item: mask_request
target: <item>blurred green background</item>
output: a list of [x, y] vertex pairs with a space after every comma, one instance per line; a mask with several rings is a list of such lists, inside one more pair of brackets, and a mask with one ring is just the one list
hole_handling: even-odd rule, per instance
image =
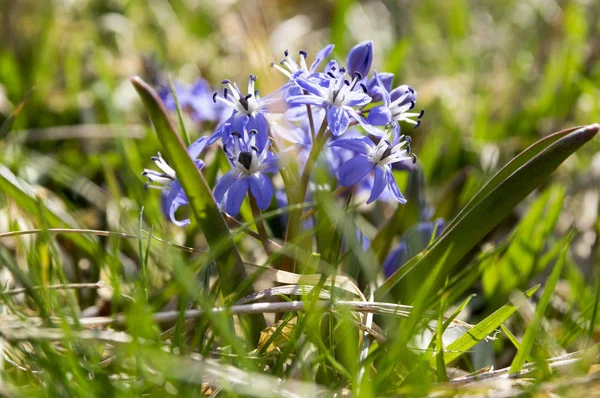
[[[600, 120], [600, 3], [591, 0], [467, 1], [424, 0], [420, 1], [224, 1], [180, 0], [124, 1], [64, 0], [60, 1], [4, 0], [0, 7], [0, 118], [9, 115], [29, 88], [36, 87], [5, 143], [2, 161], [30, 183], [43, 186], [63, 200], [88, 227], [110, 225], [103, 214], [90, 210], [90, 203], [103, 207], [110, 195], [128, 202], [133, 215], [141, 204], [156, 208], [156, 197], [146, 203], [140, 173], [158, 147], [128, 78], [136, 74], [156, 85], [166, 83], [168, 76], [189, 83], [201, 75], [216, 86], [222, 78], [244, 80], [249, 73], [258, 74], [262, 95], [281, 85], [283, 77], [269, 67], [270, 62], [279, 60], [284, 49], [314, 52], [329, 42], [336, 44], [334, 55], [343, 61], [348, 48], [367, 38], [375, 41], [375, 70], [396, 73], [395, 84], [409, 84], [418, 90], [418, 105], [428, 111], [422, 125], [413, 135], [415, 148], [426, 174], [428, 195], [441, 216], [448, 218], [502, 165], [535, 140], [563, 128]], [[600, 171], [600, 157], [594, 156], [599, 146], [596, 141], [572, 157], [553, 178], [564, 184], [571, 195], [558, 225], [563, 231], [575, 222], [582, 233], [578, 255], [589, 267], [595, 257], [598, 199], [596, 178]], [[466, 183], [455, 203], [445, 203], [447, 190], [465, 174]], [[193, 137], [208, 133], [197, 126], [190, 127]], [[27, 160], [29, 168], [20, 166]]]

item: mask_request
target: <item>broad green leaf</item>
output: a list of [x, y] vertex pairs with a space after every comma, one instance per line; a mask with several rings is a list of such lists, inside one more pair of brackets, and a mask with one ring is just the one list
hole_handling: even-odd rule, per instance
[[446, 231], [450, 230], [453, 226], [463, 218], [465, 214], [479, 203], [499, 185], [512, 174], [540, 153], [560, 139], [577, 130], [586, 127], [573, 127], [547, 136], [539, 140], [524, 150], [518, 155], [510, 161], [499, 171], [492, 178], [467, 204], [448, 226]]
[[[403, 287], [399, 282], [411, 271], [431, 269], [451, 245], [453, 247], [442, 270], [443, 275], [450, 273], [458, 262], [499, 223], [522, 200], [531, 192], [545, 181], [548, 175], [552, 172], [570, 155], [595, 136], [600, 129], [600, 125], [595, 124], [570, 132], [562, 132], [543, 139], [519, 155], [503, 169], [483, 188], [450, 225], [445, 232], [431, 247], [412, 259], [387, 280], [376, 292], [376, 299], [380, 300], [393, 289], [395, 294], [400, 295]], [[410, 298], [404, 298], [405, 302], [409, 303]]]
[[[185, 192], [196, 219], [203, 231], [208, 244], [213, 249], [224, 242], [231, 241], [230, 233], [206, 181], [203, 176], [197, 169], [193, 161], [188, 155], [186, 147], [181, 140], [171, 119], [159, 98], [152, 88], [138, 77], [132, 77], [131, 82], [141, 98], [158, 136], [160, 142], [164, 151], [176, 173], [177, 177]], [[227, 245], [229, 250], [218, 250], [215, 257], [220, 276], [220, 284], [226, 296], [234, 292], [246, 295], [251, 293], [252, 288], [249, 283], [245, 292], [236, 292], [237, 288], [241, 285], [247, 277], [243, 263], [237, 249], [232, 245]], [[262, 315], [252, 315], [249, 324], [250, 328], [248, 331], [251, 341], [256, 342], [260, 336], [260, 332], [266, 326]]]
[[13, 124], [16, 118], [23, 108], [26, 102], [35, 89], [31, 87], [26, 93], [17, 106], [4, 121], [0, 126], [0, 139], [4, 138], [8, 133], [12, 127]]
[[[491, 334], [502, 324], [516, 311], [518, 307], [512, 303], [508, 303], [487, 317], [475, 326], [469, 330], [462, 336], [447, 347], [446, 346], [445, 363], [447, 364], [456, 359], [465, 352], [469, 350], [482, 340]], [[524, 292], [525, 296], [529, 298], [538, 290], [539, 284]], [[431, 359], [432, 364], [436, 363], [434, 358]]]
[[541, 298], [537, 306], [533, 318], [526, 331], [520, 346], [510, 368], [509, 373], [515, 373], [520, 372], [527, 359], [536, 340], [538, 331], [542, 321], [545, 317], [545, 313], [562, 271], [571, 241], [574, 235], [572, 230], [567, 237], [563, 245], [562, 251], [550, 276]]

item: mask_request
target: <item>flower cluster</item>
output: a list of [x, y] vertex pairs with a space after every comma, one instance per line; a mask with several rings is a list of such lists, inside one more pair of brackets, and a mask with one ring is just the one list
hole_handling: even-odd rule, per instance
[[[202, 78], [189, 87], [176, 83], [175, 90], [182, 110], [190, 115], [194, 121], [215, 126], [211, 135], [201, 138], [190, 146], [188, 153], [199, 169], [205, 167], [200, 154], [210, 145], [219, 146], [229, 160], [230, 168], [217, 180], [214, 190], [214, 199], [223, 211], [232, 216], [237, 216], [246, 196], [251, 196], [253, 204], [263, 211], [269, 207], [276, 192], [279, 202], [288, 202], [294, 192], [304, 186], [306, 191], [300, 193], [302, 198], [310, 198], [315, 185], [311, 179], [313, 167], [321, 166], [331, 174], [329, 189], [342, 195], [348, 192], [368, 195], [367, 204], [377, 200], [406, 202], [394, 178], [393, 168], [405, 169], [416, 162], [416, 157], [411, 151], [411, 138], [402, 132], [403, 125], [419, 126], [423, 113], [414, 111], [418, 92], [406, 85], [393, 86], [394, 74], [372, 71], [374, 54], [372, 41], [365, 41], [351, 49], [344, 65], [335, 60], [328, 60], [334, 48], [331, 44], [318, 52], [309, 67], [307, 52], [301, 50], [295, 58], [287, 50], [281, 62], [272, 64], [273, 70], [281, 72], [286, 80], [279, 89], [266, 96], [260, 96], [255, 75], [250, 75], [245, 93], [231, 80], [221, 80], [222, 89], [215, 91]], [[177, 220], [175, 213], [179, 207], [187, 204], [187, 199], [174, 171], [159, 154], [153, 160], [161, 171], [145, 170], [143, 174], [151, 182], [146, 186], [163, 190], [164, 211], [176, 225], [187, 225], [190, 220]], [[281, 178], [286, 183], [299, 185], [292, 187], [273, 182], [273, 176], [290, 165], [295, 161], [296, 178]], [[161, 96], [168, 110], [175, 110], [175, 102], [170, 89], [162, 89]]]

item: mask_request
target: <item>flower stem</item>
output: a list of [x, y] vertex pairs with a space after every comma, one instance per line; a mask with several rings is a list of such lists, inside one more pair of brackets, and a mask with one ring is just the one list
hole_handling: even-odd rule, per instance
[[[307, 104], [306, 106], [309, 123], [311, 135], [311, 137], [314, 143], [316, 136], [316, 132], [314, 122], [311, 105]], [[308, 95], [308, 91], [304, 90], [303, 89], [304, 95]]]
[[[308, 186], [313, 169], [319, 156], [329, 137], [328, 124], [326, 118], [322, 124], [320, 129], [315, 139], [310, 153], [303, 171], [301, 175], [298, 187], [295, 191], [294, 198], [294, 204], [299, 204], [304, 202]], [[298, 208], [290, 211], [288, 219], [288, 223], [286, 231], [285, 242], [292, 242], [299, 232], [301, 223], [302, 209]], [[295, 259], [287, 256], [282, 259], [281, 265], [283, 270], [294, 272], [295, 266]]]
[[[350, 187], [340, 186], [330, 194], [330, 199], [334, 199], [346, 192], [349, 188]], [[303, 221], [315, 213], [315, 207], [311, 207], [313, 208], [309, 208], [306, 212], [301, 215], [300, 221]]]
[[258, 232], [258, 236], [268, 257], [271, 255], [271, 243], [269, 240], [260, 208], [259, 208], [255, 198], [249, 192], [248, 194], [250, 205], [254, 218], [256, 227]]

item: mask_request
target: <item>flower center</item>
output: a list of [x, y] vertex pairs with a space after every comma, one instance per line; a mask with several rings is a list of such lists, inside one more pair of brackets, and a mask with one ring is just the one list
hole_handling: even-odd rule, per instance
[[249, 172], [251, 167], [252, 161], [252, 154], [253, 153], [244, 151], [239, 153], [238, 158], [238, 160]]

